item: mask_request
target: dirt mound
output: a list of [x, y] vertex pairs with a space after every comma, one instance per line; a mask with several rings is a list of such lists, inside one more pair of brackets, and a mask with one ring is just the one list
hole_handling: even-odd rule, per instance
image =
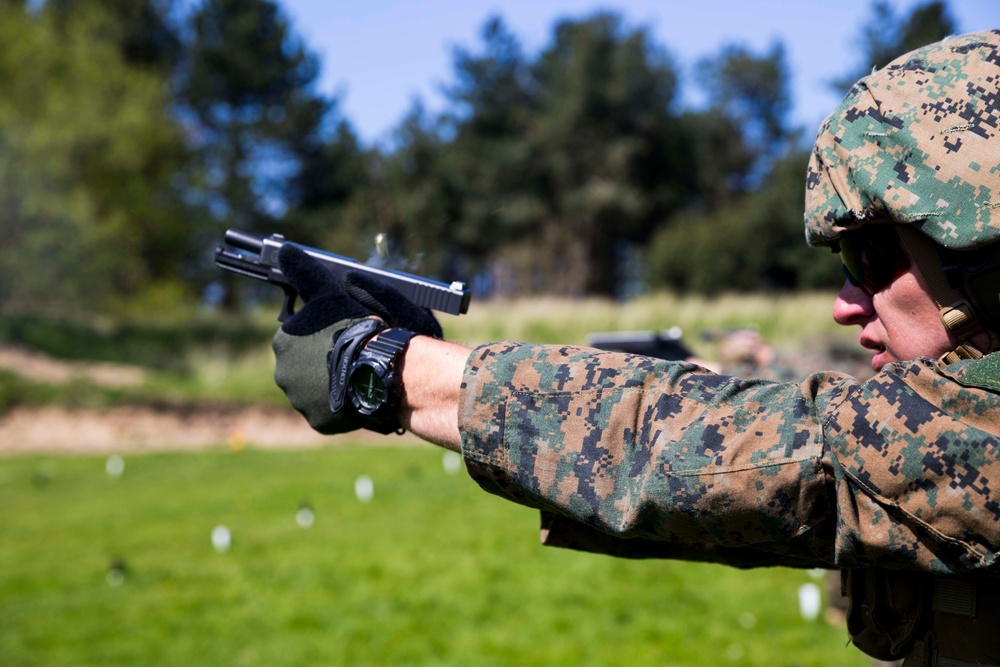
[[0, 454], [57, 453], [114, 453], [146, 451], [193, 450], [213, 447], [302, 448], [327, 446], [370, 439], [381, 444], [417, 444], [419, 440], [409, 434], [389, 439], [365, 431], [344, 436], [324, 436], [312, 430], [300, 415], [292, 411], [255, 407], [245, 408], [168, 408], [138, 406], [124, 406], [101, 410], [81, 410], [47, 406], [15, 409], [0, 417]]
[[[65, 408], [60, 406], [19, 407], [0, 415], [0, 454], [37, 453], [104, 453], [171, 450], [188, 450], [224, 446], [236, 449], [247, 447], [276, 448], [296, 448], [332, 445], [345, 440], [344, 436], [324, 436], [313, 431], [299, 414], [290, 408], [195, 406], [121, 406], [98, 410]], [[67, 362], [24, 348], [0, 345], [0, 367], [22, 375], [36, 382], [61, 383], [81, 378], [100, 386], [135, 386], [143, 383], [145, 371], [139, 367], [106, 363]], [[363, 432], [348, 436], [351, 442], [367, 439], [390, 442], [383, 437]], [[413, 435], [391, 440], [394, 444], [418, 441]]]
[[0, 368], [10, 370], [38, 382], [47, 383], [63, 383], [78, 379], [84, 379], [96, 385], [103, 386], [124, 387], [140, 385], [144, 381], [145, 372], [141, 367], [110, 363], [74, 362], [56, 359], [36, 351], [18, 346], [0, 346]]

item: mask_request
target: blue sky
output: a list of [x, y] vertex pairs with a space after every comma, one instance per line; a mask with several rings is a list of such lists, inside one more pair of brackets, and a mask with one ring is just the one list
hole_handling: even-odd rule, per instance
[[[458, 45], [476, 52], [480, 46], [480, 29], [489, 16], [500, 15], [528, 54], [535, 54], [550, 42], [552, 25], [561, 18], [582, 18], [603, 9], [619, 12], [630, 26], [648, 26], [657, 44], [666, 49], [681, 67], [683, 89], [696, 101], [689, 71], [697, 58], [715, 54], [724, 43], [740, 43], [761, 54], [777, 39], [784, 43], [792, 75], [793, 121], [811, 134], [839, 100], [826, 83], [858, 65], [855, 39], [871, 14], [871, 0], [620, 0], [613, 2], [551, 0], [279, 0], [295, 29], [322, 61], [321, 92], [340, 96], [342, 111], [365, 142], [384, 140], [419, 96], [430, 112], [443, 108], [440, 86], [453, 80], [453, 48]], [[961, 33], [1000, 27], [1000, 0], [950, 0], [949, 7]], [[890, 0], [890, 4], [901, 16], [924, 0]]]

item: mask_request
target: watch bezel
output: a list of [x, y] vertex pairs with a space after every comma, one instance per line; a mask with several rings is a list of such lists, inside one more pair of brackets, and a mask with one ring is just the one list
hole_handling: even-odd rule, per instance
[[[396, 414], [402, 394], [401, 379], [397, 366], [400, 356], [416, 333], [403, 329], [387, 328], [379, 331], [366, 342], [349, 367], [345, 385], [345, 391], [352, 405], [359, 414], [375, 420], [367, 428], [385, 433], [396, 431], [400, 431]], [[356, 373], [365, 369], [381, 381], [384, 390], [382, 399], [376, 402], [362, 397], [356, 389], [355, 380]]]
[[[360, 358], [352, 366], [349, 373], [347, 387], [351, 400], [358, 412], [367, 416], [371, 416], [375, 414], [391, 401], [392, 388], [394, 373], [376, 360]], [[359, 394], [355, 381], [356, 376], [363, 371], [367, 372], [370, 378], [376, 379], [380, 385], [381, 398], [375, 402], [370, 399], [370, 392], [366, 395]]]

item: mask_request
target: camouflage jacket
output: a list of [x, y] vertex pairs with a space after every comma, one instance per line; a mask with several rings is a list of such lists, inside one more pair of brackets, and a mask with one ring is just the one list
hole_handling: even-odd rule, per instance
[[1000, 354], [945, 367], [929, 359], [892, 364], [863, 384], [841, 373], [818, 373], [797, 384], [745, 380], [714, 374], [690, 364], [588, 349], [504, 342], [478, 347], [467, 362], [459, 412], [464, 454], [470, 474], [486, 490], [542, 511], [544, 543], [620, 556], [692, 559], [739, 566], [882, 567], [951, 574], [1000, 573], [1000, 454]]

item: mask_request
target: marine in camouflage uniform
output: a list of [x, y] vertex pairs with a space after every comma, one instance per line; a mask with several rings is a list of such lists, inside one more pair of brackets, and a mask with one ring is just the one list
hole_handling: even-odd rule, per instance
[[[850, 602], [848, 629], [859, 648], [880, 659], [906, 658], [905, 665], [1000, 665], [1000, 354], [994, 354], [1000, 329], [1000, 242], [1000, 30], [946, 40], [906, 55], [858, 83], [820, 129], [807, 179], [806, 234], [809, 243], [840, 251], [849, 270], [844, 293], [864, 288], [874, 304], [880, 286], [859, 279], [857, 271], [879, 274], [875, 244], [857, 256], [848, 251], [875, 230], [890, 230], [926, 282], [951, 346], [938, 357], [875, 363], [878, 373], [863, 383], [843, 373], [817, 373], [796, 384], [732, 378], [687, 363], [574, 347], [502, 342], [458, 352], [461, 389], [434, 389], [458, 426], [435, 441], [462, 448], [469, 472], [485, 490], [541, 510], [544, 544], [627, 557], [688, 559], [740, 566], [839, 567]], [[373, 301], [310, 278], [306, 307], [275, 338], [278, 383], [318, 431], [341, 432], [365, 425], [347, 412], [326, 408], [334, 377], [309, 366], [334, 343], [334, 358], [349, 324], [374, 311], [340, 305]], [[416, 382], [421, 351], [430, 349], [420, 336], [409, 343], [401, 376], [406, 390], [399, 416], [416, 432], [431, 439], [431, 427], [421, 432], [419, 392], [447, 374], [444, 350]], [[374, 308], [393, 327], [407, 328], [414, 312]], [[296, 267], [282, 259], [282, 270], [293, 279]]]
[[[906, 664], [1000, 664], [1000, 455], [1000, 354], [981, 358], [971, 347], [941, 360], [921, 359], [889, 364], [864, 384], [840, 373], [818, 373], [797, 384], [750, 381], [708, 373], [696, 366], [578, 348], [499, 343], [477, 348], [468, 362], [459, 411], [463, 449], [470, 473], [485, 490], [542, 510], [545, 544], [623, 556], [694, 559], [743, 566], [843, 567], [850, 602], [849, 629], [859, 647], [886, 660], [911, 655]], [[1000, 239], [1000, 97], [1000, 31], [948, 40], [905, 56], [857, 84], [821, 129], [808, 173], [807, 238], [812, 245], [829, 245], [862, 226], [905, 222], [948, 249], [970, 250]], [[945, 318], [958, 306], [951, 300], [941, 305]], [[963, 321], [965, 339], [978, 328]]]

